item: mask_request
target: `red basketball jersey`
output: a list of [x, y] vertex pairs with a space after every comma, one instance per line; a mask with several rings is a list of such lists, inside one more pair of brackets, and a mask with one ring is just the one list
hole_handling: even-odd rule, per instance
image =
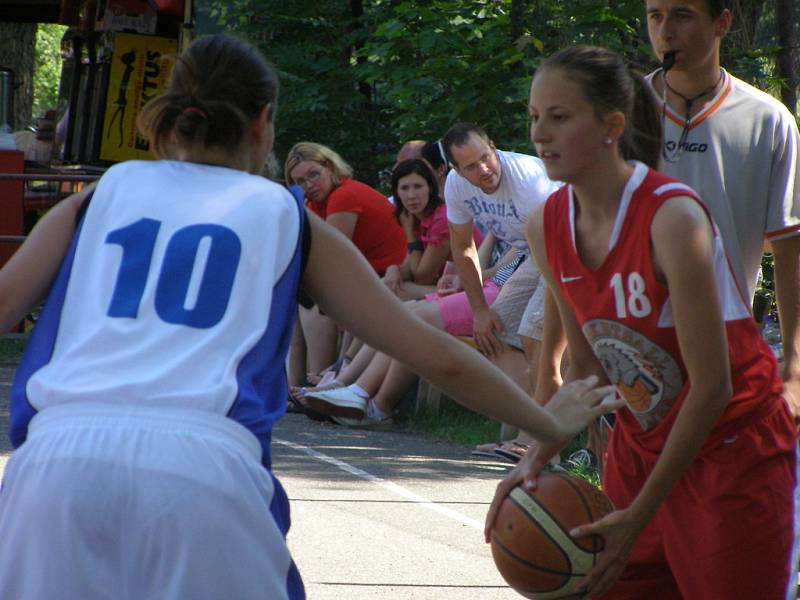
[[[575, 206], [571, 186], [563, 186], [548, 199], [544, 215], [544, 229], [548, 263], [559, 288], [605, 372], [626, 402], [626, 407], [619, 410], [617, 423], [623, 428], [630, 443], [655, 457], [660, 452], [689, 388], [688, 375], [681, 356], [670, 303], [669, 290], [657, 280], [653, 261], [650, 230], [655, 213], [666, 199], [680, 195], [700, 199], [688, 186], [638, 163], [624, 191], [609, 245], [610, 253], [595, 271], [586, 267], [576, 252], [574, 229]], [[773, 354], [760, 335], [732, 274], [715, 225], [715, 278], [728, 337], [733, 398], [713, 430], [700, 454], [751, 420], [772, 410], [781, 399], [782, 385]]]

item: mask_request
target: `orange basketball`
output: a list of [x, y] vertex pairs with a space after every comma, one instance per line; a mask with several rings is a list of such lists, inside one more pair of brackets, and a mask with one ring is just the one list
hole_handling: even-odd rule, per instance
[[577, 584], [595, 564], [603, 546], [602, 538], [595, 536], [575, 540], [569, 536], [569, 531], [576, 526], [593, 522], [614, 510], [612, 503], [599, 489], [587, 482], [564, 473], [542, 473], [538, 479], [537, 489], [530, 493], [518, 485], [501, 504], [491, 535], [491, 546], [493, 558], [500, 573], [509, 585], [525, 597], [537, 600], [544, 600], [582, 597]]

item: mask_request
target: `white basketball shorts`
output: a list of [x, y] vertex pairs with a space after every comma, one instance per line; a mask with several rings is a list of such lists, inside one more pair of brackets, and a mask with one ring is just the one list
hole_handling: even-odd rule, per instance
[[241, 425], [221, 416], [194, 410], [148, 409], [91, 404], [50, 407], [32, 420], [27, 441], [14, 453], [7, 464], [0, 499], [0, 598], [17, 600], [60, 599], [68, 600], [225, 599], [287, 599], [286, 579], [291, 560], [282, 535], [269, 512], [274, 487], [270, 475], [260, 463], [261, 450], [257, 439]]

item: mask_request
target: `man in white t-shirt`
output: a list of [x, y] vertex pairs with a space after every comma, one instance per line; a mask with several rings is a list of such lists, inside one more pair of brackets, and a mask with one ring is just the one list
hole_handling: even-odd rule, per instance
[[[460, 123], [450, 128], [442, 139], [443, 151], [453, 167], [447, 177], [445, 191], [452, 254], [461, 283], [473, 313], [473, 338], [481, 351], [531, 393], [535, 387], [535, 377], [540, 347], [545, 289], [544, 282], [530, 254], [525, 234], [525, 226], [528, 216], [545, 201], [558, 186], [547, 177], [541, 160], [531, 156], [498, 150], [483, 129], [471, 123]], [[490, 308], [482, 292], [481, 270], [472, 236], [473, 222], [478, 222], [485, 230], [513, 247], [524, 257], [520, 265], [504, 285]], [[525, 435], [516, 441], [527, 441]], [[524, 355], [508, 347], [524, 351]]]
[[[473, 221], [477, 222], [501, 240], [506, 242], [528, 258], [529, 250], [525, 234], [525, 224], [530, 213], [544, 202], [557, 186], [547, 176], [541, 161], [535, 157], [497, 150], [493, 142], [478, 125], [461, 123], [452, 127], [442, 139], [443, 148], [453, 168], [447, 178], [445, 193], [453, 258], [464, 290], [468, 297], [474, 314], [474, 339], [480, 349], [490, 358], [502, 352], [501, 341], [528, 352], [532, 341], [536, 339], [537, 320], [522, 319], [526, 309], [533, 299], [534, 292], [539, 285], [538, 271], [532, 261], [527, 258], [507, 282], [490, 308], [487, 304], [481, 290], [480, 268], [472, 235]], [[520, 300], [519, 283], [524, 280], [524, 298]]]
[[786, 396], [795, 411], [800, 404], [800, 196], [800, 145], [797, 125], [792, 115], [779, 101], [727, 73], [720, 65], [720, 44], [731, 26], [730, 0], [645, 0], [651, 46], [665, 67], [652, 73], [648, 79], [662, 108], [665, 143], [660, 170], [685, 182], [697, 191], [709, 208], [721, 232], [726, 249], [742, 292], [752, 302], [765, 241], [769, 241], [775, 260], [775, 285], [784, 346], [783, 378], [786, 384]]

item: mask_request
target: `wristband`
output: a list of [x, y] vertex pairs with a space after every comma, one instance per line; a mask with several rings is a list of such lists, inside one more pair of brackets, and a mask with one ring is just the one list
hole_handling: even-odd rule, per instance
[[424, 251], [424, 246], [422, 242], [423, 241], [415, 240], [417, 241], [409, 242], [407, 246], [408, 248], [408, 253], [410, 253], [414, 251], [420, 251], [420, 252]]

